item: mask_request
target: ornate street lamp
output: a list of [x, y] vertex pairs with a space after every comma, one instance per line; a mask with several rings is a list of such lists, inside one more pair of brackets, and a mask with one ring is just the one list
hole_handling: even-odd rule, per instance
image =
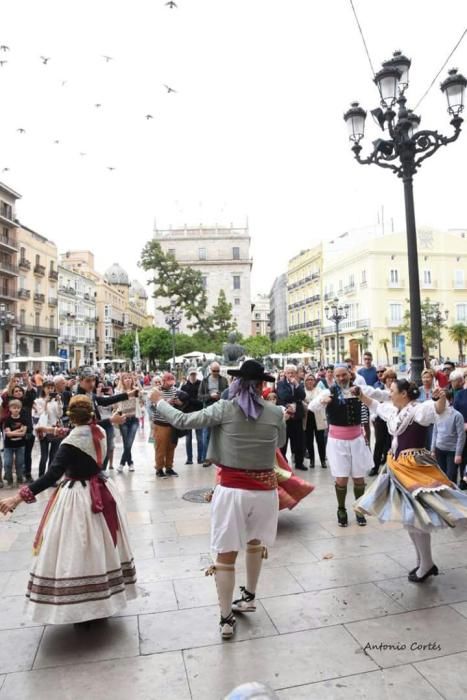
[[172, 299], [170, 308], [165, 318], [166, 323], [170, 329], [172, 336], [172, 371], [176, 372], [175, 371], [175, 359], [176, 355], [175, 336], [178, 329], [181, 323], [182, 317], [182, 313], [177, 307], [174, 301]]
[[[412, 357], [411, 362], [411, 378], [420, 384], [423, 365], [423, 353], [421, 307], [415, 215], [413, 191], [413, 177], [423, 162], [441, 147], [453, 142], [458, 138], [463, 120], [460, 115], [464, 108], [464, 96], [467, 79], [454, 68], [441, 85], [442, 92], [446, 94], [449, 113], [454, 132], [449, 138], [435, 131], [418, 129], [422, 119], [407, 108], [405, 94], [409, 84], [409, 72], [411, 61], [400, 52], [395, 52], [392, 58], [385, 62], [374, 78], [380, 94], [380, 108], [372, 110], [371, 115], [387, 137], [373, 141], [373, 150], [367, 158], [360, 157], [362, 149], [360, 143], [364, 136], [366, 113], [357, 102], [352, 103], [351, 107], [344, 115], [356, 160], [361, 164], [374, 164], [391, 170], [403, 180], [404, 188], [408, 255]], [[394, 111], [397, 102], [398, 108]]]
[[341, 305], [337, 297], [333, 299], [331, 303], [326, 305], [324, 309], [327, 320], [331, 321], [335, 324], [336, 334], [337, 361], [339, 361], [340, 350], [339, 343], [339, 331], [340, 323], [348, 317], [349, 308], [348, 304]]
[[5, 340], [6, 328], [11, 326], [15, 320], [15, 315], [12, 313], [7, 311], [6, 305], [3, 302], [0, 306], [0, 316], [1, 344], [1, 358], [0, 365], [2, 372], [2, 376], [5, 376], [6, 371], [5, 364]]

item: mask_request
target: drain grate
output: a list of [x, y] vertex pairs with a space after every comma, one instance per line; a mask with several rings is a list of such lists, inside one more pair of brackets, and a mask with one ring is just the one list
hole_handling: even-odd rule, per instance
[[192, 502], [198, 503], [202, 503], [206, 504], [208, 502], [206, 496], [209, 492], [209, 488], [204, 488], [202, 489], [197, 489], [186, 492], [182, 497], [185, 500]]

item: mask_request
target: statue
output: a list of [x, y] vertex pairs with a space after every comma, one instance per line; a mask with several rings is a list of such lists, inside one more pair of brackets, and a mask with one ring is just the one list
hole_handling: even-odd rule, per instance
[[235, 332], [231, 332], [228, 337], [228, 342], [224, 344], [223, 348], [224, 358], [224, 364], [231, 365], [236, 363], [245, 356], [245, 351], [244, 347], [237, 343], [237, 337]]

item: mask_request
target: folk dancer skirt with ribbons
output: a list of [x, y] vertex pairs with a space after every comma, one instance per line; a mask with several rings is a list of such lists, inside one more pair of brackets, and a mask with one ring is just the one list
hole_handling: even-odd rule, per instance
[[97, 476], [85, 481], [64, 480], [54, 492], [48, 504], [35, 539], [35, 555], [31, 570], [27, 594], [27, 611], [34, 621], [47, 624], [75, 623], [108, 617], [125, 607], [128, 601], [136, 597], [136, 572], [129, 542], [127, 523], [119, 493], [113, 482]]
[[278, 483], [279, 510], [287, 509], [291, 510], [297, 506], [299, 502], [312, 492], [315, 487], [308, 482], [295, 475], [287, 461], [282, 454], [281, 450], [277, 449], [274, 470]]
[[396, 458], [388, 453], [387, 464], [361, 497], [354, 503], [354, 510], [359, 514], [376, 516], [382, 522], [400, 522], [406, 527], [414, 527], [427, 532], [446, 527], [454, 528], [457, 533], [464, 532], [467, 525], [467, 492], [461, 490], [449, 480], [428, 451], [424, 449], [403, 450]]

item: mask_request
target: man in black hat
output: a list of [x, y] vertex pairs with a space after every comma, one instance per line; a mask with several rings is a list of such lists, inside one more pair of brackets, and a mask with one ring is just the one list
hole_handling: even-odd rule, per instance
[[[216, 562], [206, 573], [215, 576], [221, 615], [220, 630], [223, 640], [232, 637], [235, 627], [234, 612], [252, 612], [256, 610], [255, 595], [263, 558], [267, 555], [265, 545], [273, 545], [276, 536], [278, 513], [277, 479], [274, 470], [276, 448], [284, 444], [286, 437], [286, 427], [283, 409], [261, 398], [264, 382], [274, 382], [274, 378], [266, 374], [262, 365], [253, 360], [248, 360], [237, 370], [231, 369], [227, 372], [238, 379], [230, 385], [229, 400], [220, 399], [205, 409], [189, 414], [182, 414], [164, 401], [161, 392], [155, 388], [150, 399], [161, 415], [176, 428], [189, 429], [212, 428], [207, 457], [219, 467], [218, 480], [212, 499], [211, 547], [217, 554]], [[239, 550], [246, 548], [246, 586], [241, 588], [241, 598], [232, 602], [235, 580], [235, 563]]]

